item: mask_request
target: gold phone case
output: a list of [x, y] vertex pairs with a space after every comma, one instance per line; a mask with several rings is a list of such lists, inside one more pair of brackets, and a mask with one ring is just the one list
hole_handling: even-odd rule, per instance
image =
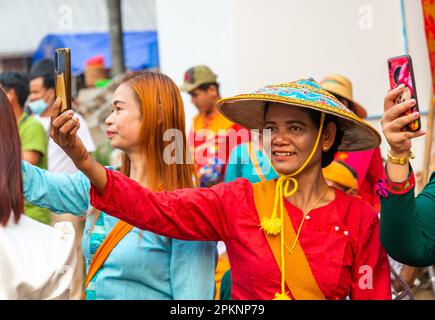
[[71, 108], [71, 52], [70, 48], [60, 48], [55, 50], [55, 72], [56, 96], [61, 98], [61, 104], [60, 113], [64, 112]]

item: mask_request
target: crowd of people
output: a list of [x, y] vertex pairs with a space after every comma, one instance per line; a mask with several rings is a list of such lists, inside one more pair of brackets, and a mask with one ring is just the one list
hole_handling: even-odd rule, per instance
[[[363, 106], [354, 100], [351, 80], [342, 75], [328, 75], [319, 83], [310, 78], [266, 86], [253, 92], [222, 98], [217, 76], [208, 66], [200, 65], [188, 69], [180, 86], [163, 73], [144, 71], [127, 73], [112, 95], [112, 111], [105, 121], [106, 135], [112, 147], [121, 152], [121, 166], [105, 167], [92, 158], [95, 146], [84, 118], [72, 110], [60, 113], [60, 99], [56, 99], [53, 61], [42, 60], [33, 65], [29, 73], [5, 72], [0, 75], [0, 250], [0, 299], [151, 299], [155, 300], [306, 299], [366, 299], [387, 300], [412, 296], [411, 288], [420, 267], [432, 265], [435, 259], [435, 174], [418, 197], [414, 196], [415, 180], [411, 165], [411, 141], [425, 133], [403, 131], [403, 127], [421, 117], [419, 113], [403, 114], [415, 105], [415, 100], [396, 101], [405, 88], [401, 85], [386, 94], [381, 125], [390, 149], [386, 160], [381, 157], [381, 134], [365, 121], [367, 113]], [[180, 91], [187, 92], [198, 111], [186, 136], [184, 107]]]

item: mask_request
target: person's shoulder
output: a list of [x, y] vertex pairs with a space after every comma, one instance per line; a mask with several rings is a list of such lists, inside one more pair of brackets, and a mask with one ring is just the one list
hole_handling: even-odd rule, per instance
[[235, 195], [235, 196], [240, 195], [240, 196], [247, 191], [251, 191], [252, 189], [252, 185], [250, 181], [245, 178], [236, 178], [236, 179], [232, 181], [219, 183], [215, 185], [210, 188], [212, 190], [217, 191], [220, 193], [225, 192], [229, 192]]
[[336, 189], [336, 196], [339, 203], [345, 204], [352, 207], [353, 211], [357, 210], [360, 211], [366, 212], [370, 212], [371, 215], [377, 216], [375, 209], [371, 206], [364, 200], [360, 197], [348, 194], [340, 190]]
[[43, 132], [45, 135], [45, 131], [44, 127], [41, 122], [32, 115], [28, 115], [26, 119], [22, 122], [22, 127], [26, 129], [26, 131], [39, 132]]
[[[22, 214], [17, 224], [11, 218], [6, 227], [0, 228], [1, 242], [0, 246], [13, 250], [15, 255], [19, 260], [26, 261], [31, 264], [33, 269], [42, 268], [57, 268], [58, 261], [61, 261], [64, 255], [70, 255], [74, 249], [75, 230], [70, 222], [62, 222], [57, 224], [53, 227], [48, 225], [43, 224]], [[33, 261], [31, 257], [38, 257], [37, 261]]]
[[38, 121], [43, 127], [46, 131], [49, 129], [51, 123], [50, 122], [50, 117], [42, 117], [39, 115], [31, 115], [30, 117], [33, 119]]
[[[1, 263], [6, 273], [11, 277], [23, 284], [22, 288], [17, 286], [15, 295], [19, 298], [28, 298], [37, 299], [53, 297], [65, 298], [69, 287], [73, 269], [76, 263], [75, 256], [75, 247], [74, 243], [75, 235], [73, 225], [69, 222], [63, 222], [52, 227], [38, 222], [26, 216], [22, 215], [17, 224], [11, 219], [5, 227], [0, 227], [0, 251], [6, 252], [6, 258]], [[50, 287], [53, 281], [57, 283], [57, 286]], [[53, 289], [46, 289], [49, 287]]]
[[346, 216], [347, 221], [360, 227], [364, 227], [376, 225], [379, 221], [379, 213], [369, 204], [364, 200], [356, 196], [350, 195], [342, 191], [338, 190], [336, 192], [336, 202], [339, 207], [339, 210], [343, 210], [342, 214]]
[[[29, 240], [29, 246], [35, 245], [39, 245], [38, 246], [44, 242], [48, 245], [52, 244], [56, 244], [57, 241], [62, 241], [66, 239], [74, 236], [74, 229], [71, 223], [67, 222], [58, 223], [53, 227], [39, 222], [35, 220], [24, 215], [22, 215], [18, 223], [9, 225], [9, 227], [14, 232], [25, 240]], [[38, 241], [31, 240], [33, 239], [38, 239]]]

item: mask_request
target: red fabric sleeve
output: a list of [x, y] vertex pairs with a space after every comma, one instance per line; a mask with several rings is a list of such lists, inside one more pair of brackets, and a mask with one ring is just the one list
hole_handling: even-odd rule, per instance
[[127, 177], [115, 171], [106, 169], [108, 181], [104, 193], [100, 194], [92, 184], [90, 192], [92, 206], [141, 229], [150, 231], [161, 235], [184, 240], [205, 240], [209, 241], [228, 240], [231, 236], [233, 222], [238, 212], [242, 212], [248, 201], [242, 201], [247, 189], [251, 187], [249, 181], [240, 178], [233, 182], [219, 184], [211, 188], [181, 189], [170, 192], [153, 192]]
[[366, 201], [374, 208], [376, 212], [380, 212], [380, 200], [379, 196], [376, 191], [376, 186], [379, 181], [385, 179], [385, 172], [379, 147], [374, 150], [367, 172], [367, 173], [361, 186], [359, 194], [361, 195], [362, 199]]
[[353, 278], [350, 297], [353, 300], [392, 300], [389, 262], [388, 257], [380, 242], [379, 227], [379, 219], [376, 213], [371, 208], [367, 212], [363, 214], [360, 223], [360, 230], [364, 230], [359, 236], [359, 240], [357, 246], [357, 250], [355, 253], [355, 262], [353, 265], [352, 276]]

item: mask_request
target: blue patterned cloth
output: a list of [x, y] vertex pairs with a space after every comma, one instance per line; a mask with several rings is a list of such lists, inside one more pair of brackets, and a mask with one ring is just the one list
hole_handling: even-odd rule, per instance
[[353, 114], [353, 112], [340, 103], [333, 95], [326, 91], [316, 82], [311, 78], [307, 79], [304, 79], [290, 83], [280, 85], [268, 86], [261, 88], [254, 92], [254, 94], [264, 94], [299, 100], [303, 104], [311, 103], [323, 105], [327, 107], [331, 107], [346, 113]]
[[[133, 228], [115, 247], [101, 268], [96, 274], [89, 285], [86, 292], [86, 299], [129, 299], [133, 300], [142, 299], [147, 300], [196, 299], [213, 300], [215, 288], [214, 278], [217, 255], [216, 242], [183, 241], [160, 236], [150, 232]], [[47, 208], [56, 213], [68, 212], [78, 216], [86, 215], [90, 210], [90, 183], [86, 176], [80, 172], [75, 174], [51, 173], [31, 165], [23, 161], [22, 165], [24, 181], [24, 194], [27, 200], [36, 205]], [[82, 246], [87, 272], [94, 254], [105, 238], [119, 220], [102, 212], [95, 222], [96, 214], [88, 214], [82, 240]]]

